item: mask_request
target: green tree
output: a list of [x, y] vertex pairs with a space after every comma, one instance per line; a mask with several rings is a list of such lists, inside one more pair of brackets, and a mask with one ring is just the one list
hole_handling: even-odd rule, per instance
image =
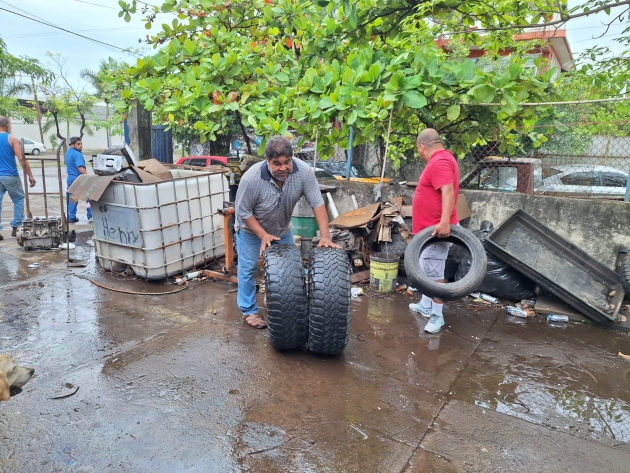
[[50, 78], [50, 72], [35, 59], [27, 57], [16, 57], [8, 52], [6, 45], [0, 37], [0, 115], [23, 120], [28, 123], [33, 123], [37, 117], [33, 107], [29, 107], [21, 106], [16, 98], [12, 97], [24, 91], [30, 90], [30, 80], [45, 81]]
[[109, 57], [105, 60], [101, 60], [98, 70], [94, 71], [87, 69], [82, 69], [80, 73], [81, 77], [89, 83], [95, 91], [94, 94], [97, 100], [105, 102], [106, 116], [105, 120], [97, 120], [95, 124], [96, 128], [105, 128], [107, 135], [107, 145], [111, 147], [111, 134], [115, 131], [120, 131], [122, 120], [122, 115], [118, 113], [111, 116], [111, 103], [115, 100], [120, 100], [120, 95], [116, 90], [109, 92], [106, 89], [107, 82], [110, 77], [121, 72], [129, 66], [126, 62]]
[[[93, 130], [88, 122], [88, 118], [93, 118], [92, 110], [97, 100], [92, 94], [71, 84], [68, 78], [66, 64], [68, 59], [58, 54], [46, 53], [50, 60], [53, 71], [53, 77], [48, 86], [43, 88], [46, 98], [44, 105], [49, 119], [44, 123], [43, 128], [46, 133], [54, 127], [57, 139], [66, 140], [64, 148], [67, 152], [67, 142], [70, 132], [70, 124], [75, 122], [80, 128], [79, 135], [82, 139], [85, 134], [93, 135]], [[66, 122], [66, 136], [61, 135], [60, 122]]]
[[[314, 3], [289, 0], [168, 0], [147, 12], [147, 28], [155, 22], [157, 12], [174, 12], [178, 16], [147, 41], [157, 49], [156, 54], [144, 58], [111, 81], [109, 88], [123, 90], [116, 107], [127, 110], [137, 100], [171, 126], [187, 127], [213, 141], [225, 126], [226, 115], [239, 112], [242, 126], [252, 126], [258, 135], [287, 134], [294, 131], [310, 140], [318, 136], [319, 152], [325, 156], [336, 145], [347, 146], [350, 125], [354, 128], [355, 144], [368, 143], [385, 136], [391, 119], [390, 153], [397, 165], [413, 147], [417, 132], [428, 126], [459, 137], [453, 148], [461, 156], [473, 145], [499, 138], [501, 149], [512, 153], [525, 141], [538, 146], [547, 139], [534, 125], [547, 114], [545, 108], [518, 107], [519, 102], [540, 102], [554, 97], [552, 86], [553, 71], [541, 62], [537, 70], [526, 69], [524, 53], [532, 44], [518, 45], [512, 39], [514, 31], [543, 23], [553, 14], [568, 15], [566, 3], [548, 0], [494, 2], [476, 1], [468, 2], [400, 0], [320, 0]], [[437, 35], [444, 35], [455, 43], [482, 48], [490, 58], [509, 47], [516, 51], [505, 68], [481, 70], [474, 62], [436, 46]], [[137, 11], [136, 0], [119, 2], [126, 21]], [[487, 28], [482, 36], [473, 27]], [[483, 103], [499, 103], [497, 107], [486, 107]]]
[[[553, 117], [554, 133], [542, 152], [566, 155], [574, 155], [581, 154], [589, 148], [594, 136], [617, 137], [630, 136], [630, 100], [615, 100], [623, 99], [630, 85], [630, 77], [628, 69], [630, 65], [630, 51], [626, 50], [616, 55], [611, 55], [609, 48], [596, 47], [581, 54], [578, 60], [578, 67], [570, 73], [561, 75], [555, 84], [558, 95], [565, 101], [576, 101], [584, 103], [560, 105], [555, 106], [551, 115]], [[625, 45], [630, 45], [630, 28], [627, 28], [620, 38], [615, 39]], [[617, 21], [617, 17], [611, 16], [611, 23]]]

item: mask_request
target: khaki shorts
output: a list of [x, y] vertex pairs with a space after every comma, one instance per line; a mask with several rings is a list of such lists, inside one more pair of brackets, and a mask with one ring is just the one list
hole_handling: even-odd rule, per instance
[[419, 260], [421, 269], [427, 277], [435, 281], [444, 279], [445, 263], [448, 255], [449, 249], [452, 243], [444, 242], [437, 242], [428, 246], [422, 253]]

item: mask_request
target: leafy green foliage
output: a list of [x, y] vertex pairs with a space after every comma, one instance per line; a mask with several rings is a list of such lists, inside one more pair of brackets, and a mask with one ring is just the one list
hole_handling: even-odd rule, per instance
[[[588, 149], [594, 136], [621, 137], [630, 136], [630, 100], [560, 105], [554, 106], [549, 123], [553, 129], [553, 133], [545, 147], [544, 152], [566, 155], [574, 155], [581, 154]], [[561, 76], [556, 83], [557, 93], [567, 101], [580, 101], [604, 99], [616, 97], [622, 92], [617, 76], [612, 76], [600, 70], [578, 68], [575, 72]]]
[[[84, 134], [92, 135], [93, 131], [87, 122], [88, 117], [92, 116], [92, 109], [97, 100], [95, 96], [82, 89], [77, 88], [69, 82], [65, 66], [67, 59], [58, 54], [47, 52], [46, 56], [50, 59], [52, 68], [55, 70], [49, 83], [42, 87], [46, 97], [44, 107], [47, 111], [46, 114], [47, 120], [42, 127], [44, 132], [50, 131], [54, 125], [57, 138], [62, 139], [60, 124], [61, 120], [66, 122], [66, 135], [69, 135], [69, 123], [74, 122], [80, 126], [79, 136], [83, 138]], [[75, 119], [78, 114], [79, 120]]]
[[[525, 68], [525, 56], [512, 39], [512, 32], [494, 32], [482, 37], [469, 29], [477, 23], [486, 26], [527, 23], [533, 14], [542, 20], [559, 9], [566, 12], [566, 2], [540, 0], [494, 4], [483, 2], [356, 0], [320, 0], [315, 3], [285, 0], [163, 0], [159, 6], [145, 11], [148, 25], [155, 23], [157, 12], [173, 12], [178, 15], [147, 41], [156, 48], [156, 54], [144, 58], [110, 80], [107, 89], [122, 92], [115, 105], [122, 112], [138, 101], [169, 126], [187, 129], [205, 139], [215, 140], [228, 125], [228, 117], [239, 111], [243, 126], [251, 127], [261, 136], [298, 134], [313, 141], [317, 135], [320, 155], [326, 156], [336, 145], [347, 146], [350, 125], [354, 128], [354, 144], [370, 143], [385, 136], [389, 115], [393, 109], [390, 153], [397, 166], [414, 147], [418, 131], [430, 126], [447, 135], [459, 135], [452, 149], [461, 156], [473, 145], [497, 139], [503, 151], [514, 153], [524, 140], [539, 145], [547, 138], [534, 127], [546, 110], [520, 107], [517, 103], [542, 101], [553, 97], [551, 82], [554, 71], [541, 62], [536, 70]], [[505, 67], [480, 68], [460, 51], [470, 47], [483, 48], [491, 58], [509, 46], [516, 50]], [[460, 50], [451, 55], [434, 41], [439, 33], [460, 30], [450, 38]], [[121, 16], [127, 19], [138, 12], [137, 3], [120, 0]], [[491, 108], [482, 103], [499, 103]]]
[[9, 53], [5, 44], [0, 38], [0, 115], [24, 120], [28, 123], [34, 123], [36, 116], [34, 108], [21, 106], [17, 100], [11, 96], [25, 89], [25, 87], [30, 87], [30, 77], [39, 80], [47, 80], [50, 76], [50, 72], [35, 59], [26, 57], [17, 57]]
[[105, 102], [106, 112], [106, 116], [104, 120], [95, 118], [93, 124], [94, 129], [106, 129], [109, 135], [121, 135], [123, 132], [123, 117], [121, 112], [110, 115], [111, 102], [120, 99], [120, 94], [116, 91], [110, 92], [106, 90], [107, 83], [110, 77], [125, 70], [129, 65], [123, 61], [109, 57], [105, 60], [101, 60], [98, 70], [94, 71], [87, 69], [83, 69], [80, 73], [81, 77], [89, 83], [95, 91], [93, 95], [97, 100], [101, 100]]

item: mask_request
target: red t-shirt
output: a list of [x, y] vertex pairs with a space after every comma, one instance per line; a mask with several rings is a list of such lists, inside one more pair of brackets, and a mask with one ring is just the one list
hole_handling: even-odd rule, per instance
[[[444, 148], [435, 152], [431, 157], [420, 177], [414, 197], [412, 207], [412, 233], [415, 234], [427, 227], [438, 224], [441, 220], [442, 208], [442, 196], [440, 188], [452, 182], [454, 188], [456, 205], [459, 193], [459, 172], [457, 162], [452, 153]], [[450, 219], [450, 224], [457, 224], [458, 221], [455, 204]]]

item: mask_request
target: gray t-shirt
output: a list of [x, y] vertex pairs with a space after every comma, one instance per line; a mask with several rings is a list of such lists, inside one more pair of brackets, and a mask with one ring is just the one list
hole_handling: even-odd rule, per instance
[[324, 204], [317, 180], [311, 167], [302, 161], [294, 158], [292, 171], [280, 190], [272, 178], [266, 160], [255, 164], [241, 177], [235, 201], [236, 216], [235, 231], [241, 229], [252, 233], [242, 221], [253, 215], [266, 232], [277, 237], [281, 237], [291, 230], [291, 217], [294, 209], [299, 199], [304, 196], [311, 208], [316, 208]]

